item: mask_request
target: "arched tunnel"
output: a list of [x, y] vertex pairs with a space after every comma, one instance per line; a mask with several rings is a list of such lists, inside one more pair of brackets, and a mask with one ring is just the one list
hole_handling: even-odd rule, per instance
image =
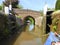
[[25, 26], [27, 26], [29, 31], [32, 31], [34, 29], [35, 23], [35, 19], [31, 16], [26, 16], [24, 19], [24, 23], [28, 25]]

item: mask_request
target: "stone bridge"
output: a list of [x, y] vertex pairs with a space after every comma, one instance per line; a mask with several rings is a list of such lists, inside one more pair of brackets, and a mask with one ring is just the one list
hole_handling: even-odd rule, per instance
[[30, 16], [33, 17], [35, 21], [35, 25], [36, 25], [40, 26], [41, 24], [41, 20], [42, 22], [41, 17], [42, 17], [40, 12], [39, 11], [35, 11], [26, 9], [14, 9], [14, 12], [16, 12], [16, 14], [22, 18], [23, 21], [26, 17]]

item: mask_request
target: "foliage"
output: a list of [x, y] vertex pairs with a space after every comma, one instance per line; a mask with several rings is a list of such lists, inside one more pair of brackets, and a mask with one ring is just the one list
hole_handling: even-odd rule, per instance
[[23, 6], [22, 5], [18, 5], [16, 6], [20, 9], [23, 9]]
[[17, 18], [21, 18], [23, 17], [19, 16], [16, 15]]
[[34, 20], [31, 18], [28, 19], [31, 20], [31, 24], [34, 24]]
[[26, 19], [24, 20], [25, 24], [29, 19], [30, 23], [31, 24], [35, 24], [35, 19], [33, 17], [29, 16], [24, 18]]
[[0, 10], [2, 10], [2, 6], [0, 4]]
[[12, 8], [17, 8], [22, 9], [24, 7], [21, 5], [19, 5], [19, 1], [17, 0], [17, 1], [12, 3]]
[[54, 8], [49, 8], [46, 10], [54, 10]]
[[17, 0], [16, 2], [12, 2], [12, 8], [19, 8], [17, 6], [19, 3], [19, 1]]
[[[17, 31], [17, 23], [14, 21], [9, 20], [10, 19], [8, 15], [5, 15], [5, 14], [0, 13], [0, 37], [2, 37], [3, 38], [5, 36], [5, 37], [8, 37], [9, 35], [14, 34]], [[11, 19], [13, 18], [14, 19], [15, 17], [13, 17]], [[15, 28], [13, 29], [13, 28]], [[1, 39], [1, 38], [0, 38]]]
[[[5, 32], [6, 28], [6, 25], [7, 19], [5, 15], [0, 13], [0, 33], [2, 36], [7, 34]], [[1, 36], [0, 35], [0, 37], [1, 37]]]
[[60, 10], [60, 0], [57, 0], [55, 7], [56, 10]]

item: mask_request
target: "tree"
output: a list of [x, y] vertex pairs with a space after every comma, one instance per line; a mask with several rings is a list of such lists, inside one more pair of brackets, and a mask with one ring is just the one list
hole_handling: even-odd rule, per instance
[[2, 6], [0, 4], [0, 10], [2, 10]]
[[3, 1], [4, 5], [9, 6], [10, 2], [12, 4], [12, 8], [17, 8], [22, 9], [24, 7], [21, 5], [19, 5], [19, 0], [6, 0], [4, 3]]
[[18, 8], [17, 5], [19, 4], [19, 0], [7, 0], [3, 3], [8, 6], [9, 6], [10, 2], [12, 4], [12, 8]]
[[17, 8], [22, 9], [24, 7], [21, 5], [19, 5], [19, 0], [13, 0], [12, 3], [12, 8]]
[[18, 5], [16, 6], [20, 9], [23, 9], [23, 6], [22, 5]]
[[18, 7], [19, 1], [18, 0], [17, 1], [13, 1], [12, 4], [12, 8], [18, 8], [17, 5]]
[[60, 0], [57, 0], [55, 7], [56, 10], [60, 10]]
[[55, 10], [55, 8], [49, 8], [46, 10]]

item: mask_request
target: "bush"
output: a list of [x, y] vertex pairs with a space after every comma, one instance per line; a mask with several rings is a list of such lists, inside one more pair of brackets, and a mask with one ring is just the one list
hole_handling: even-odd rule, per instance
[[5, 15], [1, 13], [0, 14], [0, 35], [1, 33], [0, 38], [2, 35], [2, 37], [6, 34], [5, 31], [7, 27], [6, 26], [7, 19]]
[[60, 10], [60, 0], [57, 0], [55, 7], [56, 10]]
[[0, 10], [2, 10], [2, 6], [0, 4]]

